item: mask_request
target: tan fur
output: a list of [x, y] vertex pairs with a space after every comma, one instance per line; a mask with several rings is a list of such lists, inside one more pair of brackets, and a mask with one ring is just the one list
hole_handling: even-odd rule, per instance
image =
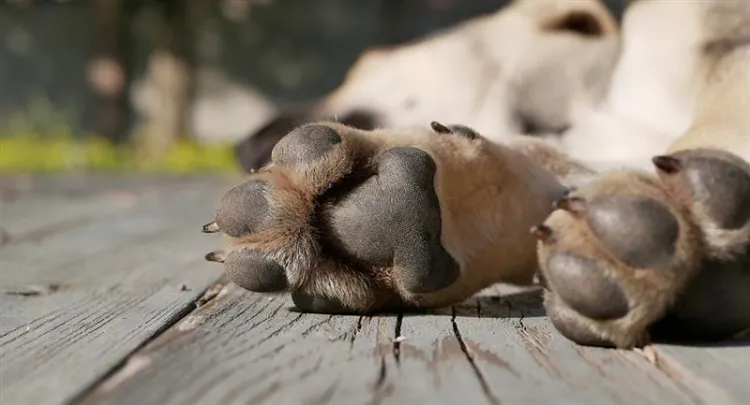
[[677, 2], [643, 0], [631, 2], [623, 16], [622, 33], [623, 47], [607, 94], [602, 103], [592, 109], [583, 111], [569, 131], [563, 134], [558, 143], [563, 150], [574, 158], [588, 162], [615, 161], [622, 163], [648, 160], [652, 156], [666, 151], [703, 146], [713, 146], [736, 151], [747, 159], [750, 154], [750, 145], [747, 114], [750, 90], [748, 47], [750, 39], [750, 4], [742, 0]]
[[[453, 135], [439, 135], [425, 127], [404, 131], [379, 130], [362, 131], [336, 123], [321, 123], [335, 129], [345, 140], [321, 160], [307, 166], [284, 169], [271, 164], [249, 177], [270, 180], [272, 191], [269, 198], [274, 218], [262, 231], [248, 236], [229, 240], [230, 250], [249, 246], [264, 252], [288, 270], [292, 290], [304, 291], [312, 295], [340, 299], [345, 305], [360, 311], [397, 308], [404, 306], [428, 307], [441, 306], [459, 301], [496, 282], [531, 284], [537, 265], [534, 239], [528, 232], [530, 226], [543, 220], [550, 213], [552, 202], [563, 194], [566, 188], [559, 182], [579, 171], [588, 173], [587, 169], [568, 160], [552, 148], [528, 142], [519, 142], [512, 147], [497, 145], [481, 137], [473, 140]], [[400, 146], [412, 146], [426, 151], [436, 163], [435, 189], [439, 199], [442, 222], [442, 244], [460, 265], [461, 274], [458, 280], [446, 289], [431, 294], [411, 294], [388, 276], [398, 269], [352, 268], [321, 257], [311, 223], [316, 197], [352, 171], [352, 162], [365, 160], [383, 150]], [[557, 174], [535, 163], [543, 156], [545, 160], [556, 159], [552, 167], [560, 170]]]
[[[732, 157], [728, 158], [735, 164], [750, 172], [750, 89], [750, 2], [738, 0], [715, 2], [696, 2], [691, 4], [698, 16], [697, 21], [701, 32], [700, 41], [695, 48], [696, 56], [693, 79], [697, 96], [693, 112], [694, 119], [688, 129], [668, 147], [668, 153], [706, 148], [728, 151], [741, 158], [744, 162]], [[742, 250], [743, 242], [750, 240], [750, 223], [742, 229], [735, 231], [723, 231], [712, 225], [698, 207], [694, 206], [694, 210], [716, 255], [726, 257], [736, 249]]]
[[[232, 240], [229, 249], [258, 248], [288, 269], [291, 290], [341, 301], [346, 306], [359, 311], [442, 306], [457, 302], [496, 282], [530, 284], [537, 268], [545, 272], [546, 258], [554, 251], [572, 251], [601, 263], [606, 274], [622, 286], [631, 308], [627, 315], [616, 320], [595, 321], [577, 314], [554, 296], [555, 286], [548, 287], [545, 300], [561, 316], [618, 347], [638, 346], [648, 340], [647, 327], [666, 314], [705, 260], [717, 256], [717, 249], [732, 245], [732, 252], [742, 256], [750, 225], [729, 236], [710, 229], [703, 214], [686, 193], [680, 192], [662, 176], [639, 171], [615, 171], [597, 176], [584, 163], [537, 139], [517, 139], [499, 142], [497, 138], [468, 139], [456, 136], [438, 136], [424, 125], [408, 129], [400, 125], [395, 129], [358, 130], [333, 121], [318, 123], [335, 129], [345, 140], [318, 162], [291, 169], [268, 165], [253, 176], [270, 180], [273, 190], [270, 197], [274, 220], [254, 235]], [[435, 188], [440, 204], [443, 246], [461, 266], [460, 278], [446, 289], [427, 294], [412, 294], [397, 282], [394, 268], [360, 268], [321, 256], [317, 231], [309, 220], [322, 208], [315, 202], [322, 192], [366, 166], [369, 159], [382, 150], [408, 145], [427, 152], [436, 163]], [[651, 78], [667, 77], [669, 72], [680, 73], [665, 87], [664, 99], [674, 103], [664, 128], [672, 127], [655, 148], [642, 147], [643, 156], [709, 147], [732, 152], [747, 160], [750, 153], [750, 64], [747, 38], [750, 3], [689, 2], [681, 9], [646, 1], [634, 3], [628, 27], [632, 30], [664, 15], [684, 16], [684, 38], [656, 38], [656, 49], [672, 49], [686, 66], [670, 65], [668, 70], [658, 70]], [[613, 257], [593, 234], [582, 214], [564, 208], [553, 210], [552, 202], [560, 198], [570, 186], [578, 189], [572, 193], [587, 199], [601, 195], [644, 195], [664, 204], [679, 222], [676, 252], [667, 266], [657, 269], [630, 268]], [[564, 21], [556, 18], [572, 1], [547, 8], [533, 2], [519, 2], [493, 17], [515, 22], [531, 16], [539, 22], [531, 37]], [[419, 52], [402, 48], [371, 52], [354, 68], [348, 81], [374, 69], [370, 64], [406, 63]], [[323, 104], [352, 103], [343, 99], [366, 94], [367, 86], [349, 95], [353, 85], [345, 85]], [[536, 244], [528, 228], [544, 222], [552, 231], [553, 239]], [[451, 95], [469, 103], [459, 92], [427, 86], [419, 95], [431, 99]], [[608, 106], [614, 108], [629, 97], [615, 94], [625, 88], [622, 82], [613, 87]], [[622, 122], [633, 122], [649, 114], [636, 110], [620, 110]], [[528, 59], [509, 66], [538, 73], [545, 62], [527, 64]], [[603, 32], [609, 33], [612, 27], [601, 23]], [[442, 119], [439, 114], [423, 120]], [[446, 122], [463, 122], [449, 117]]]
[[724, 1], [712, 3], [698, 2], [698, 7], [702, 7], [701, 26], [705, 31], [704, 39], [697, 50], [699, 54], [695, 76], [699, 90], [699, 95], [695, 106], [693, 123], [682, 136], [669, 147], [670, 152], [693, 148], [712, 147], [730, 151], [750, 161], [750, 80], [750, 3], [743, 1]]

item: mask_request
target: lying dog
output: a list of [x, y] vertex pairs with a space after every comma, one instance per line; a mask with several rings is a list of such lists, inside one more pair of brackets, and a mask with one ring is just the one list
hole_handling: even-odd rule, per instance
[[495, 141], [502, 141], [512, 134], [558, 134], [571, 126], [574, 117], [600, 103], [606, 92], [619, 50], [619, 40], [615, 20], [600, 0], [568, 1], [516, 0], [496, 13], [472, 19], [455, 27], [420, 40], [387, 48], [371, 49], [365, 52], [349, 70], [344, 81], [335, 91], [300, 111], [285, 111], [256, 133], [239, 143], [236, 149], [237, 157], [247, 172], [269, 162], [271, 150], [278, 140], [296, 127], [305, 123], [326, 120], [335, 121], [361, 129], [387, 128], [398, 129], [424, 125], [437, 117], [446, 122], [464, 123]]
[[[716, 339], [730, 336], [750, 326], [750, 156], [750, 3], [746, 2], [681, 2], [679, 11], [690, 17], [692, 53], [684, 65], [695, 99], [689, 128], [661, 155], [653, 158], [654, 173], [623, 169], [598, 174], [541, 140], [515, 137], [499, 143], [468, 127], [437, 123], [410, 130], [363, 130], [332, 121], [299, 125], [274, 146], [270, 163], [222, 197], [214, 221], [204, 226], [204, 232], [221, 232], [227, 236], [228, 248], [208, 254], [207, 260], [223, 262], [228, 276], [241, 287], [258, 292], [289, 291], [300, 310], [331, 313], [359, 313], [450, 305], [496, 282], [530, 284], [537, 271], [545, 288], [545, 306], [552, 322], [565, 337], [582, 344], [630, 348], [661, 337]], [[627, 12], [639, 17], [669, 19], [673, 11], [659, 2], [635, 2]]]

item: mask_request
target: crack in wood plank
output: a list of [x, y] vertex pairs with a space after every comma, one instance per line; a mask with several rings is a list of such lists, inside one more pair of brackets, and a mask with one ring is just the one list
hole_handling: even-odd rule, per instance
[[363, 319], [364, 317], [363, 316], [359, 316], [357, 322], [356, 329], [355, 327], [351, 333], [349, 333], [349, 341], [350, 345], [349, 349], [350, 353], [353, 349], [355, 341], [362, 328]]
[[[139, 351], [147, 346], [157, 339], [192, 312], [196, 308], [196, 304], [186, 304], [181, 310], [176, 312], [170, 317], [156, 330], [151, 335], [144, 339], [142, 343], [134, 349], [117, 365], [104, 374], [95, 382], [70, 399], [69, 404], [73, 404], [81, 402], [93, 392], [97, 389], [108, 390], [115, 386], [120, 384], [150, 364], [150, 360], [145, 356], [135, 356]], [[200, 295], [204, 295], [211, 287], [209, 287]]]
[[456, 312], [455, 307], [451, 307], [452, 314], [451, 315], [451, 322], [454, 334], [460, 346], [461, 350], [465, 355], [482, 388], [482, 390], [491, 404], [496, 405], [500, 405], [500, 402], [489, 386], [485, 377], [482, 372], [478, 367], [474, 360], [474, 355], [468, 348], [463, 339], [457, 323], [456, 322]]
[[401, 341], [399, 338], [402, 336], [401, 333], [403, 318], [403, 313], [399, 313], [397, 317], [394, 333], [394, 336], [392, 350], [397, 366], [400, 365], [401, 347]]
[[[487, 384], [503, 404], [545, 403], [684, 404], [696, 403], [691, 395], [684, 393], [684, 387], [665, 376], [636, 353], [578, 346], [559, 335], [542, 311], [538, 293], [531, 291], [509, 293], [504, 291], [504, 286], [497, 286], [460, 305], [455, 306], [455, 320], [467, 349], [472, 355], [474, 364], [481, 372]], [[480, 351], [491, 354], [503, 362], [495, 362]], [[475, 304], [481, 307], [481, 316], [475, 316]]]
[[378, 375], [374, 385], [371, 390], [371, 397], [367, 404], [368, 405], [378, 405], [383, 403], [383, 401], [392, 395], [394, 388], [392, 384], [387, 381], [387, 376], [388, 376], [385, 356], [381, 355], [380, 360], [380, 366]]

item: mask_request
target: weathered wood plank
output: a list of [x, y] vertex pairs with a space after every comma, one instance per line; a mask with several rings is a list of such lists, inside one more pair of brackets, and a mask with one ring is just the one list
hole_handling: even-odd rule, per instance
[[152, 190], [157, 192], [170, 188], [179, 188], [191, 185], [202, 184], [209, 184], [217, 182], [235, 182], [242, 178], [235, 173], [198, 175], [194, 174], [180, 175], [167, 174], [163, 175], [147, 175], [123, 173], [119, 174], [73, 173], [71, 174], [0, 176], [0, 189], [2, 201], [10, 202], [33, 195], [80, 197], [115, 190], [131, 192], [135, 190]]
[[406, 403], [453, 404], [466, 402], [473, 404], [499, 404], [498, 400], [475, 369], [471, 360], [467, 355], [463, 340], [455, 327], [450, 308], [446, 310], [433, 311], [429, 314], [411, 315], [404, 315], [398, 332], [404, 340], [398, 344], [399, 366], [386, 383], [393, 385], [393, 390], [386, 403]]
[[637, 352], [580, 347], [573, 344], [558, 334], [543, 315], [538, 294], [522, 294], [499, 297], [482, 295], [450, 310], [421, 315], [369, 317], [335, 316], [296, 313], [288, 297], [256, 295], [229, 284], [213, 302], [195, 311], [130, 359], [124, 367], [96, 389], [82, 402], [86, 405], [144, 403], [176, 404], [297, 403], [368, 404], [408, 403], [452, 404], [461, 402], [499, 404], [569, 403], [712, 404], [717, 397], [673, 379], [655, 367]]
[[650, 364], [643, 355], [634, 352], [585, 347], [574, 345], [559, 334], [544, 315], [539, 291], [530, 290], [507, 294], [497, 291], [493, 293], [483, 294], [457, 306], [454, 320], [458, 332], [475, 366], [493, 395], [503, 404], [525, 404], [544, 403], [567, 404], [597, 403], [620, 404], [674, 404], [701, 403], [700, 398], [687, 387], [677, 384]]
[[[160, 197], [141, 201], [134, 209], [98, 217], [93, 223], [59, 232], [36, 243], [25, 242], [0, 251], [0, 284], [5, 290], [0, 303], [0, 404], [59, 404], [66, 403], [94, 385], [135, 350], [176, 321], [192, 308], [197, 297], [221, 275], [221, 268], [204, 262], [202, 252], [210, 248], [211, 239], [200, 233], [201, 218], [210, 216], [224, 186], [197, 185], [178, 191], [165, 191]], [[60, 288], [30, 295], [6, 294], [32, 285], [61, 282]]]
[[750, 395], [750, 387], [748, 383], [750, 379], [750, 339], [741, 341], [725, 342], [702, 346], [686, 346], [658, 344], [653, 346], [656, 356], [656, 363], [658, 367], [677, 381], [697, 392], [710, 404], [746, 404]]
[[[220, 196], [235, 180], [214, 184], [211, 180], [143, 183], [131, 179], [120, 185], [102, 180], [94, 186], [70, 189], [56, 183], [25, 192], [1, 214], [11, 213], [17, 230], [45, 233], [46, 238], [28, 238], [0, 249], [0, 290], [34, 293], [30, 295], [0, 295], [0, 404], [60, 404], [81, 398], [85, 404], [157, 403], [162, 404], [304, 403], [365, 404], [409, 403], [451, 404], [465, 402], [482, 404], [587, 403], [704, 403], [741, 404], [750, 394], [744, 381], [750, 358], [746, 344], [711, 348], [656, 345], [656, 367], [637, 352], [577, 347], [558, 334], [545, 317], [537, 294], [492, 290], [453, 308], [422, 315], [362, 317], [294, 313], [289, 297], [253, 294], [229, 284], [216, 299], [186, 316], [199, 294], [220, 276], [221, 267], [203, 262], [202, 254], [211, 248], [211, 238], [198, 232], [198, 226], [209, 219]], [[119, 190], [114, 199], [136, 196], [129, 204], [106, 207], [97, 200], [113, 190]], [[70, 205], [70, 209], [46, 216], [44, 199]], [[65, 223], [83, 217], [83, 222], [44, 232], [49, 225]], [[28, 289], [33, 285], [58, 286], [47, 291]], [[39, 218], [23, 221], [26, 212]], [[116, 367], [118, 371], [97, 384]]]
[[29, 240], [36, 241], [60, 231], [77, 227], [92, 222], [96, 217], [113, 213], [131, 208], [145, 200], [149, 200], [190, 187], [206, 186], [217, 182], [202, 178], [191, 181], [184, 179], [176, 179], [172, 182], [145, 177], [112, 177], [107, 180], [95, 177], [90, 179], [67, 176], [62, 176], [52, 181], [45, 177], [29, 180], [29, 184], [12, 193], [10, 198], [0, 199], [0, 231], [5, 237], [0, 246], [17, 243]]
[[[23, 243], [0, 251], [0, 288], [22, 288], [27, 284], [50, 283], [68, 283], [84, 277], [91, 278], [109, 277], [107, 273], [87, 265], [86, 259], [94, 255], [115, 252], [123, 246], [140, 241], [149, 240], [155, 243], [167, 238], [166, 234], [176, 228], [193, 227], [188, 230], [200, 238], [200, 226], [212, 217], [215, 205], [225, 187], [221, 186], [202, 186], [193, 188], [187, 187], [177, 191], [165, 191], [160, 195], [141, 200], [129, 209], [109, 215], [99, 216], [94, 220], [78, 227], [61, 230], [34, 243]], [[210, 250], [211, 239], [203, 234], [204, 250]]]
[[303, 314], [290, 310], [292, 303], [286, 296], [267, 296], [250, 293], [230, 284], [209, 304], [195, 311], [130, 359], [123, 369], [96, 389], [83, 403], [88, 404], [112, 403], [206, 404], [263, 403], [285, 404], [316, 403], [375, 403], [387, 388], [383, 383], [388, 368], [393, 367], [394, 359], [392, 349], [396, 317], [361, 318], [356, 316], [333, 316], [318, 314]]

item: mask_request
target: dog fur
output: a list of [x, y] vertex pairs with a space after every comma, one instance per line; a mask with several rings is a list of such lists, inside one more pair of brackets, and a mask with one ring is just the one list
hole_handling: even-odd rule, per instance
[[[750, 76], [750, 2], [683, 2], [681, 8], [655, 1], [638, 1], [626, 11], [625, 52], [604, 105], [611, 110], [589, 110], [606, 124], [632, 123], [633, 136], [649, 139], [649, 130], [640, 131], [639, 115], [647, 122], [649, 103], [638, 106], [639, 90], [625, 86], [625, 81], [638, 82], [640, 71], [652, 72], [642, 80], [650, 87], [664, 75], [663, 109], [674, 113], [664, 115], [663, 137], [648, 147], [633, 140], [637, 149], [649, 154], [653, 170], [621, 169], [596, 173], [578, 156], [537, 138], [488, 136], [476, 127], [436, 123], [411, 128], [362, 130], [339, 122], [321, 121], [297, 126], [272, 147], [271, 162], [223, 197], [214, 219], [203, 231], [227, 233], [228, 248], [208, 254], [208, 260], [224, 262], [231, 279], [249, 290], [264, 292], [291, 292], [296, 305], [307, 312], [353, 313], [443, 306], [458, 302], [496, 282], [529, 285], [537, 272], [544, 286], [545, 306], [552, 323], [565, 337], [582, 344], [630, 348], [679, 331], [677, 338], [724, 338], [750, 327], [750, 268]], [[684, 36], [656, 30], [653, 49], [677, 49], [666, 67], [656, 58], [642, 60], [636, 69], [637, 55], [650, 55], [645, 43], [626, 44], [654, 22], [675, 20], [683, 24]], [[520, 21], [526, 11], [544, 24], [533, 26], [539, 31], [569, 24], [571, 12], [559, 3], [567, 17], [560, 21], [557, 9], [534, 10], [534, 2], [519, 2], [494, 17]]]
[[269, 162], [272, 146], [290, 130], [306, 122], [336, 121], [361, 129], [387, 128], [401, 129], [424, 125], [433, 120], [467, 124], [493, 141], [502, 141], [518, 134], [537, 135], [559, 133], [573, 124], [574, 117], [598, 104], [606, 93], [619, 49], [619, 40], [616, 21], [600, 0], [554, 1], [516, 0], [494, 13], [474, 18], [451, 28], [414, 41], [394, 46], [367, 49], [351, 67], [341, 85], [325, 97], [298, 111], [286, 111], [237, 145], [236, 151], [238, 159], [247, 172]]
[[[652, 40], [657, 51], [665, 42], [681, 49], [682, 58], [653, 68], [654, 73], [678, 73], [660, 102], [673, 111], [681, 111], [664, 122], [686, 129], [660, 155], [652, 158], [655, 172], [621, 170], [601, 174], [562, 203], [535, 232], [539, 239], [539, 256], [542, 278], [546, 280], [545, 306], [553, 323], [564, 335], [579, 343], [627, 348], [641, 345], [652, 339], [672, 339], [725, 338], [750, 327], [750, 226], [750, 95], [750, 3], [737, 1], [671, 3], [651, 1], [633, 3], [628, 11], [634, 27], [648, 25], [649, 21], [674, 21], [688, 31], [683, 36], [666, 38], [657, 36]], [[621, 295], [626, 311], [602, 317], [587, 308], [614, 303], [594, 294], [585, 299], [574, 294], [611, 291]], [[665, 256], [652, 262], [628, 263], [627, 256], [647, 257], [655, 246]], [[674, 230], [670, 244], [661, 246], [668, 237], [650, 239], [671, 220]], [[614, 221], [617, 229], [603, 229], [597, 218], [606, 207], [609, 222]], [[574, 256], [578, 262], [563, 267], [550, 260], [563, 255]], [[637, 222], [653, 216], [649, 230]], [[636, 102], [629, 109], [646, 116]], [[641, 76], [632, 76], [629, 81], [641, 80]], [[664, 212], [656, 216], [653, 206]], [[618, 222], [618, 214], [629, 217]], [[653, 85], [646, 76], [644, 85]]]

